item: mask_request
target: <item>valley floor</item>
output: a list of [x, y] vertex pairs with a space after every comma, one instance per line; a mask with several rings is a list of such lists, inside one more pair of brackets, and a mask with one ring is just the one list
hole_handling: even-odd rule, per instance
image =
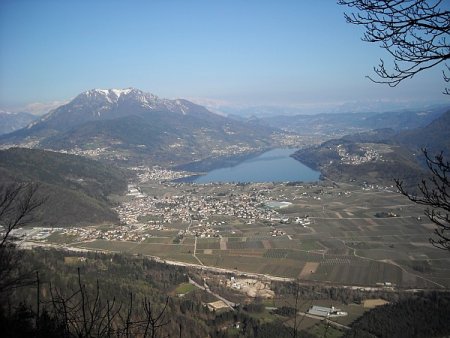
[[105, 225], [81, 228], [52, 229], [25, 234], [26, 242], [89, 250], [129, 253], [157, 257], [164, 261], [227, 272], [251, 273], [253, 277], [286, 280], [371, 289], [448, 289], [450, 285], [450, 258], [447, 252], [434, 248], [428, 241], [434, 228], [424, 215], [421, 207], [411, 203], [392, 187], [372, 186], [358, 186], [354, 184], [322, 182], [311, 184], [256, 183], [252, 184], [200, 184], [174, 183], [149, 180], [134, 185], [135, 193], [122, 198], [118, 211], [124, 224], [119, 226]]

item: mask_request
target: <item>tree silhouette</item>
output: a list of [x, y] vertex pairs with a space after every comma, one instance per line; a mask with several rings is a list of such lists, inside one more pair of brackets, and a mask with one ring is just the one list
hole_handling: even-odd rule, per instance
[[97, 281], [94, 293], [90, 294], [87, 290], [81, 279], [80, 271], [78, 268], [78, 280], [77, 289], [73, 291], [70, 295], [66, 296], [59, 289], [55, 288], [50, 285], [51, 303], [52, 307], [50, 311], [53, 320], [58, 323], [63, 328], [65, 336], [88, 337], [96, 336], [99, 337], [109, 337], [117, 331], [114, 329], [113, 324], [122, 306], [116, 304], [115, 299], [105, 302], [100, 295], [100, 287]]
[[46, 200], [42, 198], [38, 198], [37, 193], [40, 185], [28, 182], [23, 183], [11, 183], [0, 186], [0, 224], [4, 229], [0, 238], [0, 247], [5, 246], [10, 238], [11, 232], [15, 229], [28, 224], [34, 220], [34, 216], [33, 212], [42, 205]]
[[25, 182], [27, 183], [16, 183], [4, 184], [0, 186], [0, 294], [22, 285], [30, 283], [32, 274], [26, 275], [19, 272], [20, 253], [16, 249], [12, 239], [13, 230], [27, 225], [36, 220], [35, 216], [35, 212], [47, 199], [38, 196], [39, 184]]
[[[373, 68], [379, 79], [368, 78], [374, 82], [387, 84], [393, 88], [401, 82], [412, 77], [416, 74], [438, 65], [444, 62], [443, 78], [447, 84], [450, 80], [450, 66], [445, 63], [450, 57], [450, 42], [448, 38], [450, 31], [450, 15], [449, 6], [441, 0], [338, 0], [338, 4], [347, 6], [356, 9], [353, 13], [345, 14], [346, 22], [362, 26], [366, 29], [362, 40], [367, 42], [378, 43], [393, 57], [394, 63], [392, 71], [386, 68], [385, 63], [381, 58], [379, 66]], [[447, 86], [442, 93], [450, 95], [450, 90]]]
[[450, 172], [450, 163], [445, 160], [442, 152], [433, 158], [427, 153], [426, 149], [422, 149], [426, 159], [427, 166], [431, 174], [430, 179], [424, 179], [417, 185], [421, 195], [414, 194], [406, 191], [401, 180], [397, 179], [395, 181], [397, 187], [402, 194], [406, 196], [415, 203], [427, 206], [424, 214], [437, 226], [434, 232], [437, 238], [430, 238], [430, 242], [438, 248], [450, 251], [450, 182], [448, 176]]
[[66, 337], [150, 337], [154, 338], [159, 337], [163, 328], [169, 324], [170, 320], [166, 318], [169, 300], [167, 296], [163, 308], [157, 308], [146, 297], [142, 302], [142, 306], [135, 305], [134, 296], [130, 292], [129, 305], [124, 307], [122, 303], [117, 303], [115, 297], [111, 300], [102, 296], [99, 280], [96, 281], [95, 290], [89, 290], [82, 280], [79, 267], [76, 289], [68, 294], [57, 288], [50, 286], [50, 300], [51, 308], [46, 310], [50, 315], [51, 320], [58, 324]]

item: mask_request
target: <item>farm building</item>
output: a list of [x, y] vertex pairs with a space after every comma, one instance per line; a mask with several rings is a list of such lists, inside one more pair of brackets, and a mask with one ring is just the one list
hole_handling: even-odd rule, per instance
[[333, 306], [331, 307], [332, 308], [313, 305], [308, 311], [308, 314], [324, 317], [332, 317], [347, 316], [347, 312], [344, 312], [339, 309], [338, 309]]
[[207, 304], [207, 305], [210, 311], [215, 311], [223, 309], [229, 309], [229, 307], [224, 301], [220, 300], [217, 301], [208, 303]]

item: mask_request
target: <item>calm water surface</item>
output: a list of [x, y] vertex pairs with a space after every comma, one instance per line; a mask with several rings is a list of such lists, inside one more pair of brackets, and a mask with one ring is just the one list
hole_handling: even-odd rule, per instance
[[319, 180], [320, 173], [309, 168], [298, 161], [289, 156], [295, 152], [295, 149], [287, 149], [279, 148], [264, 153], [258, 156], [246, 160], [235, 166], [222, 168], [211, 171], [205, 175], [193, 177], [186, 181], [197, 183], [224, 182], [280, 182], [297, 181], [310, 182]]

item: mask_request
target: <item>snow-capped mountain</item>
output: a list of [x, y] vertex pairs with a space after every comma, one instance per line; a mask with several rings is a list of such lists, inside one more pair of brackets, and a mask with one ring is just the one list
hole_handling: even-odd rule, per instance
[[100, 103], [100, 102], [108, 104], [112, 106], [117, 105], [117, 106], [132, 103], [142, 108], [152, 110], [158, 110], [162, 111], [166, 110], [171, 112], [185, 114], [194, 108], [204, 108], [185, 100], [172, 100], [160, 98], [152, 93], [146, 93], [140, 90], [132, 88], [128, 88], [126, 89], [94, 89], [85, 92], [76, 97], [74, 101], [78, 102], [80, 101], [84, 102], [88, 101]]
[[30, 129], [44, 124], [48, 127], [54, 128], [58, 130], [66, 130], [72, 128], [77, 125], [90, 121], [101, 120], [107, 120], [132, 115], [146, 115], [155, 112], [163, 112], [184, 115], [213, 114], [203, 107], [188, 101], [179, 99], [175, 100], [163, 99], [151, 93], [147, 93], [137, 89], [131, 88], [125, 89], [94, 89], [81, 93], [71, 101], [65, 105], [61, 106], [45, 115], [39, 120], [27, 127]]
[[144, 161], [149, 160], [168, 163], [177, 163], [203, 159], [207, 157], [228, 155], [267, 148], [273, 145], [272, 135], [274, 128], [252, 125], [234, 120], [211, 112], [204, 107], [183, 99], [169, 100], [137, 89], [129, 88], [127, 89], [94, 89], [81, 93], [68, 103], [55, 109], [24, 128], [0, 138], [0, 143], [29, 146], [50, 149], [83, 152], [102, 158], [138, 159]]

